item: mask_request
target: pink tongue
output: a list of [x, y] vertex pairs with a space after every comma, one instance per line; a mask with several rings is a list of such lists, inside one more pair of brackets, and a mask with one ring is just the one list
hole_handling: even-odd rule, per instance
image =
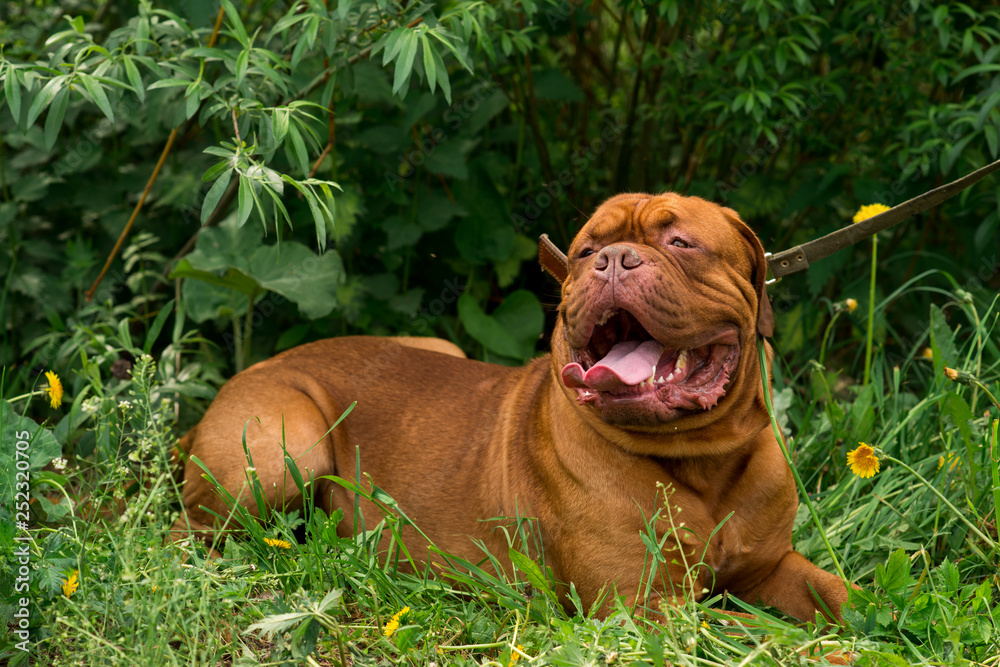
[[598, 391], [611, 391], [626, 385], [636, 385], [648, 379], [653, 373], [653, 368], [663, 352], [664, 346], [655, 340], [641, 341], [626, 341], [615, 344], [605, 357], [598, 362], [585, 373], [579, 363], [569, 363], [562, 369], [562, 379], [566, 386], [576, 388], [586, 387]]

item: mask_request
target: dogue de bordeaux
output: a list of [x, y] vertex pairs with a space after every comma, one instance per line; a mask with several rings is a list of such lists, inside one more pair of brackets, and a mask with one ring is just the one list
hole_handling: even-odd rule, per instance
[[[602, 204], [572, 242], [550, 353], [516, 369], [466, 359], [459, 348], [438, 339], [351, 337], [325, 340], [297, 347], [239, 373], [223, 387], [200, 423], [180, 441], [181, 448], [200, 459], [228, 491], [238, 497], [246, 483], [243, 432], [271, 507], [293, 507], [301, 501], [283, 466], [282, 440], [306, 478], [334, 475], [353, 480], [357, 447], [362, 468], [441, 549], [477, 563], [483, 556], [475, 537], [507, 564], [508, 542], [491, 517], [536, 516], [546, 560], [558, 582], [573, 582], [584, 604], [592, 607], [602, 590], [614, 590], [628, 602], [656, 609], [663, 602], [725, 590], [751, 603], [766, 603], [804, 621], [828, 609], [837, 620], [848, 595], [845, 583], [793, 550], [791, 540], [798, 492], [766, 415], [756, 341], [773, 333], [773, 315], [765, 294], [765, 256], [759, 240], [734, 211], [698, 198], [670, 194], [620, 194]], [[186, 462], [183, 501], [187, 515], [176, 527], [209, 530], [215, 521], [203, 506], [224, 514], [226, 508], [193, 462]], [[315, 498], [326, 510], [345, 509], [340, 534], [351, 535], [354, 495], [335, 483], [319, 480]], [[665, 564], [646, 595], [650, 557], [639, 533], [659, 510], [656, 536], [664, 540]], [[328, 435], [329, 428], [354, 400], [356, 409]], [[381, 518], [375, 507], [364, 501], [365, 516]], [[410, 552], [427, 554], [414, 534]], [[609, 595], [598, 612], [610, 612]], [[693, 578], [685, 580], [685, 557]]]

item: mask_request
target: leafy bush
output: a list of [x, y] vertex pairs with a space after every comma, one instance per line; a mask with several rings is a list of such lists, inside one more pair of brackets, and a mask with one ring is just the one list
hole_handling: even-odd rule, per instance
[[[7, 433], [27, 433], [32, 567], [30, 606], [33, 639], [50, 662], [128, 662], [133, 647], [140, 663], [298, 660], [315, 651], [335, 661], [469, 664], [537, 656], [539, 664], [798, 662], [802, 652], [857, 648], [869, 664], [987, 662], [997, 655], [997, 472], [995, 415], [985, 391], [998, 395], [997, 292], [1000, 287], [1000, 189], [986, 181], [928, 214], [880, 235], [878, 259], [861, 243], [770, 289], [778, 317], [775, 410], [829, 549], [804, 504], [795, 535], [797, 548], [829, 568], [835, 558], [863, 588], [840, 638], [765, 615], [737, 638], [700, 604], [673, 610], [659, 629], [618, 616], [605, 622], [566, 613], [547, 596], [544, 567], [523, 556], [511, 581], [469, 574], [462, 597], [437, 578], [400, 576], [374, 558], [380, 533], [339, 539], [323, 515], [285, 516], [226, 547], [226, 560], [208, 562], [198, 545], [159, 549], [177, 508], [167, 449], [231, 373], [291, 345], [333, 335], [410, 333], [450, 338], [477, 358], [513, 365], [537, 354], [557, 287], [533, 267], [536, 235], [546, 231], [563, 247], [599, 202], [617, 191], [673, 189], [726, 203], [739, 211], [773, 252], [844, 226], [862, 203], [894, 204], [999, 157], [1000, 11], [989, 5], [772, 0], [596, 3], [520, 0], [230, 2], [35, 0], [0, 6], [0, 310], [3, 320], [0, 470], [14, 474], [20, 461]], [[15, 530], [17, 477], [2, 477], [3, 619], [16, 631]], [[872, 481], [852, 477], [842, 460], [861, 440], [873, 444], [887, 466]], [[52, 369], [65, 381], [66, 408], [37, 400]], [[946, 365], [973, 374], [981, 384], [963, 388], [943, 378]], [[14, 662], [25, 659], [8, 631], [0, 655]], [[66, 592], [73, 571], [80, 590]]]

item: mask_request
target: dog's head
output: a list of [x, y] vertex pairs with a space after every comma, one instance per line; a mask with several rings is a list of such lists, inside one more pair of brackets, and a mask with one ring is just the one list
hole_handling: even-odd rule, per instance
[[660, 434], [703, 428], [730, 414], [738, 402], [759, 401], [760, 379], [755, 344], [758, 335], [770, 336], [774, 319], [764, 291], [766, 263], [760, 242], [734, 211], [698, 198], [669, 193], [661, 195], [623, 194], [603, 203], [575, 238], [567, 254], [568, 270], [552, 345], [554, 369], [568, 396], [579, 403], [590, 419], [630, 432]]

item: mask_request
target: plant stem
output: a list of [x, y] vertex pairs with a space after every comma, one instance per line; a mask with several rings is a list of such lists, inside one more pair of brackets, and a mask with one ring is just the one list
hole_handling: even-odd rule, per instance
[[836, 310], [825, 330], [821, 345], [818, 361], [820, 365], [824, 364], [827, 343], [835, 323], [843, 311], [841, 310]]
[[998, 426], [1000, 426], [1000, 420], [993, 419], [992, 441], [990, 449], [990, 464], [992, 476], [993, 488], [994, 510], [994, 522], [998, 521], [1000, 516], [1000, 453], [997, 449]]
[[883, 454], [885, 459], [901, 466], [913, 475], [924, 485], [931, 491], [964, 523], [968, 526], [970, 530], [989, 545], [994, 550], [998, 549], [996, 543], [988, 536], [982, 532], [971, 522], [963, 515], [961, 511], [952, 504], [941, 492], [910, 466], [898, 459], [889, 455]]
[[982, 382], [977, 379], [973, 380], [973, 385], [983, 391], [993, 404], [1000, 410], [1000, 403], [997, 399]]
[[764, 400], [774, 435], [792, 473], [816, 527], [832, 560], [838, 575], [845, 582], [849, 581], [842, 568], [835, 552], [826, 534], [819, 517], [787, 448], [775, 417], [770, 394], [770, 385], [763, 339], [758, 338], [758, 353], [763, 386], [763, 392]]
[[863, 379], [863, 386], [867, 386], [869, 382], [870, 378], [874, 325], [874, 311], [875, 289], [877, 257], [877, 234], [872, 237], [872, 252], [869, 296], [867, 333], [864, 370]]

